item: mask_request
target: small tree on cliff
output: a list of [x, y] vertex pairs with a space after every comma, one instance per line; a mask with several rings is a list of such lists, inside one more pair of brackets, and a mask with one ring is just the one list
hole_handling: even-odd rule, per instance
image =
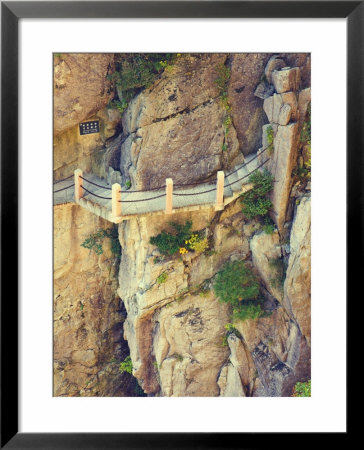
[[214, 291], [216, 296], [222, 302], [231, 304], [233, 308], [233, 318], [242, 320], [249, 319], [253, 319], [258, 317], [263, 313], [259, 298], [259, 281], [250, 268], [242, 261], [227, 262], [216, 276], [214, 284]]

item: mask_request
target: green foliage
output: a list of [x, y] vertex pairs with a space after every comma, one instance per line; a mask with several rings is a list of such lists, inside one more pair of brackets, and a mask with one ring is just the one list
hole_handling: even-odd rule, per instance
[[168, 273], [166, 272], [164, 272], [158, 276], [156, 280], [158, 284], [162, 284], [166, 282], [168, 278]]
[[274, 151], [273, 150], [274, 131], [271, 125], [270, 124], [267, 128], [266, 133], [267, 137], [268, 149], [269, 154], [270, 154]]
[[309, 103], [306, 114], [305, 120], [303, 124], [300, 136], [300, 142], [304, 145], [303, 150], [303, 156], [304, 160], [303, 167], [297, 167], [294, 172], [294, 175], [296, 175], [303, 180], [311, 178], [311, 103]]
[[187, 245], [188, 249], [193, 251], [197, 253], [202, 253], [206, 251], [208, 249], [209, 245], [208, 238], [201, 235], [201, 233], [193, 233], [190, 237], [190, 239], [186, 240], [185, 243]]
[[183, 357], [181, 354], [176, 353], [171, 356], [174, 357], [177, 361], [182, 362], [184, 358]]
[[102, 241], [106, 238], [110, 239], [110, 248], [113, 255], [120, 258], [121, 253], [121, 249], [118, 237], [118, 230], [116, 225], [112, 228], [108, 229], [100, 229], [95, 233], [86, 238], [81, 245], [83, 247], [95, 252], [98, 256], [99, 255], [103, 254]]
[[[233, 261], [225, 264], [221, 270], [217, 274], [214, 285], [214, 292], [221, 302], [230, 303], [233, 307], [232, 319], [237, 320], [254, 319], [260, 317], [263, 313], [261, 302], [259, 298], [259, 284], [258, 280], [249, 267], [247, 267], [243, 261]], [[231, 324], [227, 324], [227, 331], [241, 334]]]
[[249, 178], [249, 182], [253, 184], [253, 188], [241, 195], [242, 209], [245, 216], [250, 219], [266, 216], [272, 206], [272, 201], [266, 196], [273, 188], [273, 177], [267, 169], [262, 170], [264, 171], [255, 171]]
[[184, 247], [185, 241], [189, 239], [191, 235], [192, 221], [186, 221], [185, 224], [179, 224], [175, 222], [168, 223], [173, 227], [174, 231], [173, 233], [168, 232], [164, 230], [156, 236], [150, 238], [150, 244], [157, 246], [162, 255], [170, 256], [178, 252], [181, 247]]
[[131, 185], [131, 181], [129, 180], [128, 179], [125, 183], [125, 185], [126, 189], [130, 189]]
[[222, 105], [226, 112], [223, 122], [224, 132], [224, 139], [222, 147], [222, 151], [226, 151], [228, 147], [226, 140], [230, 127], [232, 123], [232, 118], [230, 114], [231, 108], [229, 104], [228, 97], [228, 84], [231, 74], [231, 70], [221, 62], [216, 68], [217, 73], [218, 77], [215, 81], [219, 91], [220, 101]]
[[296, 397], [311, 397], [311, 380], [306, 381], [308, 382], [297, 382], [295, 386], [294, 385], [293, 395], [291, 396]]
[[286, 273], [286, 264], [283, 258], [276, 258], [274, 259], [269, 261], [269, 263], [270, 267], [274, 269], [275, 273], [275, 277], [271, 279], [270, 278], [270, 282], [274, 288], [283, 288], [283, 285]]
[[240, 307], [233, 308], [233, 314], [232, 316], [234, 320], [241, 320], [243, 321], [249, 319], [256, 319], [262, 316], [264, 312], [260, 303], [261, 302], [244, 301], [238, 306]]
[[215, 280], [214, 287], [215, 295], [219, 298], [221, 302], [229, 303], [236, 307], [238, 307], [243, 300], [257, 299], [259, 292], [259, 284], [257, 279], [249, 267], [247, 267], [243, 261], [227, 262], [218, 273]]
[[271, 125], [270, 124], [267, 128], [267, 132], [266, 130], [267, 135], [267, 139], [268, 145], [271, 145], [273, 142], [274, 137], [274, 133], [273, 129]]
[[84, 303], [83, 305], [82, 301], [80, 301], [80, 310], [83, 311], [84, 307]]
[[225, 64], [221, 63], [217, 65], [216, 69], [218, 76], [218, 77], [215, 81], [216, 84], [219, 90], [220, 95], [222, 95], [227, 89], [227, 85], [231, 75], [231, 71]]
[[228, 130], [232, 123], [232, 119], [230, 115], [227, 115], [224, 120], [223, 124], [225, 128], [226, 134], [228, 131]]
[[225, 328], [227, 331], [227, 335], [231, 334], [235, 334], [238, 338], [242, 338], [242, 336], [241, 334], [235, 327], [232, 323], [227, 323], [226, 325], [225, 323]]
[[117, 109], [118, 109], [121, 115], [128, 106], [128, 102], [123, 99], [122, 101], [115, 99], [108, 103], [108, 108]]
[[131, 358], [132, 357], [128, 356], [124, 359], [124, 361], [120, 363], [119, 371], [122, 373], [126, 372], [130, 374], [132, 374], [133, 367], [132, 364]]
[[301, 142], [306, 144], [311, 145], [311, 103], [309, 103], [304, 123], [303, 124], [300, 136], [300, 140]]
[[222, 340], [221, 345], [223, 347], [228, 347], [228, 335], [225, 335], [221, 336], [221, 342]]
[[273, 234], [275, 230], [275, 228], [274, 224], [271, 219], [267, 216], [263, 218], [263, 221], [262, 228], [265, 233], [269, 235]]
[[170, 53], [130, 53], [126, 54], [118, 54], [116, 57], [116, 71], [107, 78], [115, 82], [122, 94], [121, 104], [127, 104], [137, 93], [143, 89], [151, 86], [156, 79], [165, 68], [169, 68], [174, 59], [175, 55]]

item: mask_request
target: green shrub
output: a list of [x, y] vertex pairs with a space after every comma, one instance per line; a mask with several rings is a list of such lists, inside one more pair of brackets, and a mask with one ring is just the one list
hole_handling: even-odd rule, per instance
[[158, 276], [156, 280], [158, 284], [162, 284], [166, 282], [168, 278], [168, 273], [166, 272], [164, 272]]
[[262, 228], [265, 233], [269, 235], [273, 234], [275, 230], [274, 222], [273, 224], [272, 220], [268, 217], [265, 217], [263, 221]]
[[120, 258], [121, 252], [121, 248], [118, 237], [118, 230], [117, 226], [113, 226], [112, 228], [108, 229], [100, 229], [95, 233], [91, 235], [82, 242], [81, 246], [95, 252], [98, 256], [99, 255], [103, 254], [103, 250], [102, 245], [104, 239], [106, 238], [110, 239], [110, 248], [113, 255]]
[[178, 252], [180, 248], [184, 247], [185, 241], [190, 239], [191, 234], [192, 221], [186, 221], [185, 224], [180, 224], [173, 222], [168, 223], [173, 227], [174, 231], [173, 233], [168, 232], [164, 230], [156, 236], [150, 238], [150, 244], [157, 246], [162, 255], [170, 256]]
[[257, 279], [251, 270], [247, 267], [243, 261], [227, 262], [218, 273], [215, 280], [214, 289], [215, 294], [222, 302], [229, 303], [237, 307], [241, 301], [246, 300], [257, 299], [259, 294], [259, 284]]
[[243, 321], [249, 319], [256, 319], [262, 316], [264, 312], [261, 305], [260, 300], [256, 302], [248, 301], [244, 301], [237, 307], [233, 308], [233, 312], [232, 317], [235, 320], [241, 320]]
[[197, 253], [202, 253], [206, 251], [208, 249], [209, 245], [208, 238], [206, 237], [202, 237], [200, 233], [193, 233], [190, 237], [190, 239], [186, 240], [185, 243], [188, 247], [191, 250]]
[[133, 367], [131, 358], [132, 357], [128, 356], [124, 359], [124, 361], [120, 363], [119, 371], [122, 373], [125, 372], [132, 374]]
[[[255, 319], [263, 315], [262, 302], [259, 296], [259, 284], [258, 280], [249, 267], [247, 267], [243, 261], [233, 261], [225, 264], [221, 270], [217, 274], [214, 285], [214, 291], [216, 296], [222, 302], [231, 304], [233, 308], [232, 317], [233, 320], [238, 320]], [[233, 332], [238, 336], [241, 334], [231, 324], [227, 324], [228, 328], [228, 332]]]
[[110, 101], [109, 102], [107, 106], [108, 108], [117, 109], [118, 109], [121, 114], [125, 111], [124, 110], [128, 107], [128, 102], [124, 100], [120, 101], [120, 100], [115, 99]]
[[266, 216], [273, 205], [271, 201], [266, 195], [273, 189], [273, 177], [267, 169], [262, 170], [264, 171], [255, 171], [249, 178], [249, 182], [253, 184], [253, 188], [241, 195], [242, 210], [245, 216], [250, 219]]
[[311, 380], [310, 380], [306, 382], [297, 382], [294, 388], [292, 396], [295, 397], [311, 397]]
[[282, 289], [286, 273], [286, 268], [287, 270], [286, 264], [283, 258], [276, 258], [274, 259], [269, 261], [269, 265], [274, 269], [275, 273], [275, 274], [274, 278], [270, 279], [270, 282], [273, 287]]
[[129, 53], [125, 54], [117, 54], [115, 62], [116, 71], [107, 77], [114, 82], [122, 93], [121, 106], [127, 104], [139, 91], [152, 85], [161, 72], [173, 62], [175, 55], [171, 53]]

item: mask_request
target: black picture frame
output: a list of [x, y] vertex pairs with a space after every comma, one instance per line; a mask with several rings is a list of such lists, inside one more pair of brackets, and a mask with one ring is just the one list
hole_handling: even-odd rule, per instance
[[[347, 24], [347, 190], [347, 300], [358, 289], [363, 270], [363, 263], [353, 255], [363, 250], [363, 186], [361, 173], [363, 169], [364, 117], [364, 1], [189, 1], [168, 1], [80, 2], [6, 1], [1, 3], [1, 221], [1, 448], [18, 449], [85, 449], [200, 448], [259, 448], [264, 441], [271, 446], [273, 437], [269, 434], [243, 433], [123, 433], [57, 433], [18, 433], [18, 326], [17, 322], [18, 312], [18, 250], [18, 129], [18, 21], [22, 18], [234, 18], [347, 18]], [[336, 442], [348, 437], [349, 427], [347, 433], [339, 433], [335, 436]], [[300, 438], [300, 446], [310, 437], [304, 433]], [[274, 438], [282, 439], [278, 432]], [[343, 214], [342, 209], [334, 214]], [[327, 445], [327, 436], [322, 435], [324, 439]], [[320, 440], [320, 436], [316, 434], [316, 441]]]

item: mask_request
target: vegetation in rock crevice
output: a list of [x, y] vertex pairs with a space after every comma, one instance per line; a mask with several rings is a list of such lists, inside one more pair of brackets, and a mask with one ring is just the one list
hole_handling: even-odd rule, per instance
[[292, 397], [311, 397], [311, 380], [306, 381], [308, 382], [297, 382], [294, 387]]
[[[192, 221], [188, 220], [183, 224], [181, 224], [174, 222], [167, 223], [173, 228], [173, 232], [169, 232], [164, 230], [156, 236], [150, 238], [150, 244], [155, 245], [163, 256], [172, 256], [178, 253], [182, 255], [192, 251], [196, 253], [202, 253], [208, 249], [209, 245], [207, 237], [203, 236], [201, 232], [192, 231]], [[155, 258], [155, 262], [161, 262], [161, 258]]]
[[133, 368], [132, 361], [130, 355], [126, 357], [120, 364], [119, 370], [121, 373], [126, 372], [130, 374], [132, 374]]
[[311, 103], [309, 103], [307, 109], [306, 115], [302, 127], [300, 135], [300, 143], [299, 156], [297, 161], [297, 165], [293, 171], [292, 175], [298, 177], [299, 181], [304, 184], [311, 179]]
[[95, 252], [98, 256], [99, 255], [103, 254], [103, 249], [102, 245], [105, 238], [110, 239], [110, 249], [113, 255], [119, 260], [121, 253], [121, 247], [119, 242], [118, 233], [118, 229], [116, 225], [111, 228], [107, 229], [99, 229], [96, 233], [92, 234], [82, 242], [81, 246]]
[[284, 281], [286, 274], [287, 265], [284, 259], [282, 258], [276, 258], [269, 261], [269, 263], [270, 267], [274, 270], [275, 274], [270, 280], [271, 285], [276, 288], [282, 290], [283, 288]]
[[270, 125], [269, 125], [266, 130], [267, 143], [268, 145], [267, 150], [269, 155], [271, 155], [273, 153], [274, 145], [273, 147], [274, 135], [274, 131], [272, 126]]
[[272, 191], [274, 179], [270, 172], [266, 168], [262, 171], [255, 171], [249, 178], [249, 182], [253, 184], [253, 188], [241, 195], [242, 212], [250, 220], [254, 219], [258, 220], [261, 228], [265, 233], [270, 234], [274, 232], [275, 228], [274, 224], [268, 214], [273, 205], [268, 195]]
[[119, 109], [121, 113], [127, 108], [128, 104], [133, 97], [142, 90], [151, 86], [157, 78], [165, 69], [169, 70], [173, 62], [176, 55], [171, 53], [130, 53], [126, 54], [116, 54], [115, 59], [115, 66], [116, 70], [106, 78], [114, 82], [118, 97], [111, 102], [109, 106]]
[[265, 218], [273, 205], [271, 201], [268, 197], [268, 193], [273, 189], [273, 183], [274, 179], [270, 172], [266, 169], [262, 171], [255, 171], [249, 178], [249, 182], [253, 184], [253, 188], [241, 195], [242, 211], [245, 216], [249, 219], [260, 218]]
[[221, 104], [225, 111], [223, 123], [224, 133], [224, 138], [222, 148], [223, 151], [226, 151], [228, 147], [227, 142], [227, 138], [232, 122], [231, 111], [231, 107], [228, 100], [228, 83], [230, 79], [231, 73], [231, 69], [221, 62], [216, 68], [217, 73], [218, 77], [215, 82], [219, 91], [219, 95]]
[[227, 262], [217, 274], [214, 284], [214, 291], [217, 298], [222, 302], [232, 305], [232, 318], [238, 320], [255, 319], [259, 317], [263, 314], [262, 301], [259, 295], [260, 289], [258, 279], [244, 261]]
[[134, 387], [133, 391], [135, 395], [136, 396], [141, 397], [145, 397], [146, 395], [143, 390], [140, 386], [137, 379], [133, 376], [133, 368], [132, 361], [130, 355], [129, 355], [120, 363], [119, 367], [119, 371], [122, 373], [128, 373], [133, 381], [134, 381]]

